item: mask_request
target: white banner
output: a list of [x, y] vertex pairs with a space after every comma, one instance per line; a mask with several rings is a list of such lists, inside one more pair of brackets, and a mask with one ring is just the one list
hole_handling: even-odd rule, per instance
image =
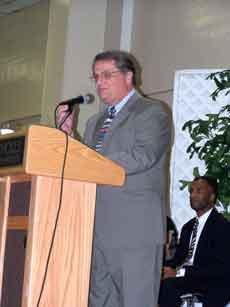
[[188, 189], [180, 191], [180, 184], [179, 180], [186, 180], [191, 181], [193, 178], [193, 168], [198, 166], [200, 171], [200, 175], [204, 174], [205, 170], [204, 163], [195, 156], [190, 160], [186, 150], [192, 141], [188, 132], [182, 130], [184, 123], [190, 120], [203, 119], [205, 118], [205, 114], [212, 113], [218, 113], [222, 105], [226, 105], [228, 97], [222, 94], [219, 95], [216, 102], [211, 99], [210, 94], [216, 89], [214, 82], [206, 79], [209, 74], [216, 71], [221, 71], [224, 69], [219, 69], [217, 70], [191, 70], [177, 71], [175, 75], [173, 110], [174, 136], [170, 168], [171, 179], [170, 190], [170, 201], [172, 217], [177, 226], [179, 231], [180, 231], [182, 225], [190, 219], [194, 215], [194, 211], [190, 207]]

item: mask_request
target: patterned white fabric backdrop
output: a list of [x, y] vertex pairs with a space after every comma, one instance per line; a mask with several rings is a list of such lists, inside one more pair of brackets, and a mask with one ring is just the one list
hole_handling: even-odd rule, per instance
[[222, 69], [215, 70], [189, 70], [177, 71], [175, 74], [174, 93], [173, 108], [174, 135], [174, 141], [172, 151], [170, 167], [171, 184], [170, 185], [170, 204], [172, 217], [180, 232], [181, 226], [191, 218], [194, 216], [194, 211], [190, 208], [189, 199], [189, 194], [187, 190], [180, 190], [180, 184], [179, 180], [192, 180], [193, 176], [193, 168], [199, 166], [201, 176], [205, 168], [201, 161], [195, 156], [190, 160], [186, 150], [192, 141], [187, 131], [182, 131], [182, 126], [189, 120], [195, 120], [199, 118], [205, 118], [205, 114], [210, 113], [216, 113], [220, 110], [221, 106], [226, 105], [228, 97], [222, 94], [220, 97], [218, 97], [216, 102], [212, 101], [210, 95], [215, 88], [214, 82], [206, 79], [211, 72], [224, 70]]

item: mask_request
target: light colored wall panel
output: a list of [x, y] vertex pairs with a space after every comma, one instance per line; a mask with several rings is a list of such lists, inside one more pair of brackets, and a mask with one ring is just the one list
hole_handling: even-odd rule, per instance
[[[105, 0], [96, 1], [86, 0], [73, 0], [71, 4], [66, 35], [64, 65], [64, 75], [62, 85], [62, 89], [59, 98], [53, 104], [47, 113], [52, 120], [54, 107], [58, 101], [60, 101], [89, 93], [96, 95], [94, 83], [90, 80], [92, 60], [96, 54], [104, 49], [107, 1]], [[96, 98], [94, 103], [90, 105], [81, 105], [78, 119], [77, 128], [78, 133], [82, 135], [85, 128], [85, 124], [87, 120], [92, 114], [97, 112], [99, 108], [99, 100]]]
[[47, 35], [48, 13], [49, 8], [48, 1], [44, 0], [33, 6], [17, 12], [4, 16], [0, 17], [0, 35], [1, 39], [0, 52], [0, 104], [1, 108], [0, 117], [0, 122], [13, 119], [40, 114], [41, 110], [41, 103], [43, 83], [43, 75]]
[[121, 34], [122, 22], [122, 18], [123, 0], [115, 0], [117, 1], [111, 0], [107, 0], [106, 22], [105, 33], [105, 49], [119, 49], [120, 47]]
[[[50, 126], [54, 126], [54, 111], [56, 104], [65, 99], [71, 98], [81, 94], [92, 93], [96, 96], [94, 84], [88, 79], [91, 72], [91, 65], [94, 55], [104, 49], [106, 21], [107, 1], [103, 0], [93, 2], [89, 0], [67, 0], [63, 1], [57, 0], [41, 0], [37, 5], [0, 18], [0, 34], [5, 34], [4, 47], [0, 46], [0, 59], [1, 77], [0, 82], [1, 96], [1, 107], [0, 122], [18, 118], [41, 114], [41, 123]], [[78, 127], [79, 133], [83, 134], [85, 123], [89, 116], [99, 110], [99, 102], [97, 98], [94, 104], [80, 108]], [[117, 36], [117, 41], [121, 40]], [[116, 8], [120, 7], [117, 3]]]
[[[192, 1], [176, 0], [135, 0], [135, 4], [132, 39], [132, 52], [139, 58], [143, 68], [143, 77], [144, 91], [148, 93], [152, 93], [156, 91], [167, 91], [173, 87], [174, 74], [176, 70], [181, 69], [208, 68], [225, 67], [229, 65], [230, 31], [230, 21], [229, 17], [230, 5], [230, 1], [226, 0], [196, 0]], [[172, 99], [172, 95], [161, 94], [167, 99]]]
[[44, 77], [44, 84], [43, 88], [41, 114], [42, 115], [41, 122], [46, 125], [50, 126], [54, 126], [54, 109], [56, 104], [61, 101], [62, 86], [64, 70], [64, 58], [66, 50], [66, 34], [68, 26], [69, 7], [70, 7], [71, 0], [59, 1], [61, 0], [50, 0], [49, 15], [48, 32], [46, 54], [45, 58]]

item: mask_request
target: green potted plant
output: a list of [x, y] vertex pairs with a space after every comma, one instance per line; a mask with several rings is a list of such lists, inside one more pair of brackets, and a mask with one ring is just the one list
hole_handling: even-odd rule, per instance
[[[224, 214], [228, 217], [230, 217], [230, 104], [228, 104], [223, 107], [221, 107], [219, 112], [215, 114], [206, 114], [206, 119], [190, 120], [185, 123], [182, 128], [183, 130], [188, 132], [192, 140], [192, 141], [186, 151], [189, 155], [189, 158], [192, 159], [194, 155], [197, 155], [200, 160], [203, 160], [205, 167], [205, 174], [216, 178], [219, 185], [219, 190], [218, 203], [221, 203], [224, 209]], [[215, 102], [222, 91], [226, 95], [230, 94], [230, 70], [224, 70], [219, 72], [211, 73], [207, 78], [215, 83], [216, 88], [211, 95], [213, 101]], [[183, 189], [190, 186], [191, 181], [180, 180], [181, 186], [180, 188]], [[193, 176], [199, 175], [199, 168], [195, 167], [193, 171]]]

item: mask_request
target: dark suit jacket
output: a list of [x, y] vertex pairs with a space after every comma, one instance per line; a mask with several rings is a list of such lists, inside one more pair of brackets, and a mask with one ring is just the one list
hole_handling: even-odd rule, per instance
[[[222, 214], [218, 213], [216, 209], [213, 209], [208, 218], [205, 224], [198, 243], [194, 259], [193, 266], [186, 268], [185, 276], [195, 282], [202, 282], [211, 283], [212, 281], [219, 282], [226, 284], [229, 284], [230, 272], [230, 223], [226, 220]], [[195, 218], [194, 218], [183, 226], [179, 244], [176, 251], [175, 256], [169, 264], [170, 266], [175, 267], [182, 265], [187, 255], [191, 234]]]

